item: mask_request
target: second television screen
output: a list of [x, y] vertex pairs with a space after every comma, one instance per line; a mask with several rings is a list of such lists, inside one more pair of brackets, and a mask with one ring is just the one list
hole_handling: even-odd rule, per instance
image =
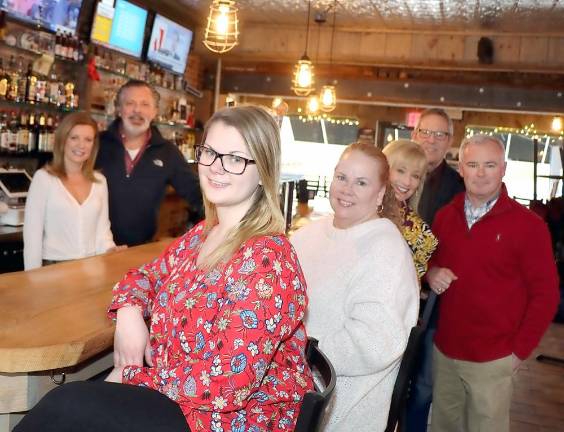
[[93, 41], [133, 56], [140, 58], [143, 45], [147, 15], [147, 11], [142, 8], [124, 0], [116, 0], [115, 8], [111, 6], [111, 2], [105, 1], [100, 2], [98, 5], [91, 36]]
[[179, 74], [183, 74], [185, 69], [193, 34], [192, 31], [162, 16], [157, 14], [154, 21], [151, 37], [147, 53], [147, 59], [162, 66], [163, 67]]

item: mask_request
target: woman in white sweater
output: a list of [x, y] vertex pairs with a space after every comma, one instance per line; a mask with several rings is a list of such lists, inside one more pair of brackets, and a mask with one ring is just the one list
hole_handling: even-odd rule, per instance
[[93, 170], [98, 147], [96, 122], [86, 113], [74, 113], [66, 116], [56, 130], [52, 162], [36, 172], [31, 183], [26, 202], [24, 225], [24, 268], [28, 270], [40, 267], [45, 263], [81, 258], [102, 253], [115, 248], [108, 215], [108, 191], [105, 176]]
[[397, 226], [399, 214], [393, 191], [388, 185], [389, 169], [385, 156], [374, 146], [356, 143], [345, 149], [336, 167], [330, 191], [330, 202], [335, 215], [311, 223], [295, 233], [291, 240], [296, 250], [306, 279], [310, 301], [306, 321], [308, 335], [318, 338], [320, 347], [333, 363], [337, 374], [336, 392], [326, 419], [325, 432], [343, 431], [368, 432], [383, 431], [386, 424], [392, 391], [411, 328], [416, 324], [419, 300], [419, 287], [411, 253]]

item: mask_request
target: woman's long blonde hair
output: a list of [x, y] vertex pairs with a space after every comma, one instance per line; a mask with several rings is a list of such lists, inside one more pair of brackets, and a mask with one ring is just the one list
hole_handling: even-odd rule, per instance
[[55, 141], [53, 151], [53, 160], [46, 167], [47, 172], [59, 178], [66, 178], [67, 174], [64, 162], [64, 152], [67, 139], [72, 129], [78, 125], [84, 125], [91, 126], [94, 132], [95, 137], [93, 146], [89, 157], [82, 166], [82, 173], [86, 179], [92, 182], [98, 182], [94, 174], [94, 166], [99, 147], [98, 136], [98, 128], [96, 123], [89, 114], [82, 112], [67, 114], [57, 128], [55, 132]]
[[345, 155], [353, 151], [358, 151], [376, 161], [379, 167], [379, 175], [381, 183], [386, 186], [385, 193], [383, 198], [381, 211], [378, 211], [378, 216], [387, 218], [393, 222], [396, 226], [401, 227], [401, 220], [399, 208], [394, 192], [389, 182], [389, 175], [390, 171], [388, 161], [382, 151], [372, 144], [362, 143], [358, 141], [347, 146], [343, 152], [341, 158]]
[[[223, 243], [203, 260], [202, 267], [209, 269], [213, 268], [228, 260], [241, 246], [244, 242], [253, 237], [280, 234], [284, 233], [285, 225], [279, 202], [279, 186], [281, 155], [281, 148], [280, 131], [276, 122], [266, 109], [256, 106], [249, 105], [222, 109], [214, 114], [206, 124], [201, 142], [204, 144], [210, 128], [216, 123], [220, 122], [228, 126], [234, 127], [241, 135], [256, 166], [259, 174], [260, 184], [255, 193], [253, 203], [245, 215], [237, 225], [231, 229]], [[205, 210], [205, 232], [207, 233], [218, 223], [217, 208], [204, 195], [203, 199]]]
[[407, 203], [411, 209], [416, 210], [419, 202], [427, 171], [428, 164], [426, 156], [421, 146], [413, 141], [405, 139], [391, 141], [383, 150], [383, 152], [386, 156], [391, 169], [402, 163], [414, 168], [419, 171], [421, 176], [419, 185], [416, 191], [409, 199]]

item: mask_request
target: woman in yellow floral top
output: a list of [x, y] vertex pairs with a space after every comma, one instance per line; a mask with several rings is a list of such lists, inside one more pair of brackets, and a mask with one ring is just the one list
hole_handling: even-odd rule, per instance
[[393, 141], [386, 146], [383, 151], [387, 158], [390, 166], [390, 181], [400, 205], [402, 217], [402, 233], [412, 251], [414, 261], [418, 275], [420, 279], [427, 271], [427, 263], [437, 246], [438, 242], [428, 226], [413, 209], [417, 207], [417, 205], [427, 168], [427, 160], [424, 152], [418, 144], [409, 140], [402, 139]]

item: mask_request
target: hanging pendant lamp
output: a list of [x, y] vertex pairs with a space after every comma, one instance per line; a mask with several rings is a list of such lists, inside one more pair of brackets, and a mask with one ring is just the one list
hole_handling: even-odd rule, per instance
[[[326, 112], [332, 112], [336, 107], [337, 99], [335, 86], [331, 84], [323, 85], [322, 87], [319, 98], [320, 102], [320, 107], [321, 111]], [[335, 0], [333, 7], [333, 25], [331, 38], [330, 53], [330, 64], [329, 68], [331, 73], [333, 58], [333, 48], [334, 38], [336, 23], [336, 8], [337, 4]]]
[[210, 51], [221, 54], [229, 51], [238, 44], [238, 25], [237, 10], [234, 0], [213, 0], [210, 6], [210, 11], [207, 20], [207, 24], [203, 43]]
[[294, 67], [292, 85], [292, 89], [297, 96], [307, 96], [314, 91], [314, 78], [313, 65], [308, 56], [307, 55], [307, 51], [309, 35], [309, 27], [311, 4], [311, 0], [308, 0], [308, 9], [306, 25], [306, 41], [304, 54]]

